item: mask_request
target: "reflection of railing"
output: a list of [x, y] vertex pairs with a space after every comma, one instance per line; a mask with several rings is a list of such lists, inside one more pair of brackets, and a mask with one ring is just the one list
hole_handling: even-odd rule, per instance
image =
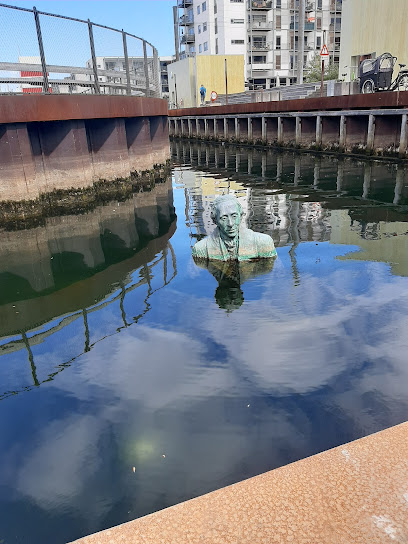
[[[157, 49], [147, 41], [124, 31], [75, 18], [42, 12], [37, 10], [0, 4], [0, 30], [3, 41], [9, 45], [8, 51], [27, 51], [27, 56], [15, 55], [15, 59], [9, 58], [7, 62], [0, 62], [0, 92], [9, 94], [52, 93], [129, 94], [152, 96], [160, 96], [159, 62]], [[89, 60], [82, 66], [77, 65], [76, 58], [68, 40], [74, 40], [77, 45], [75, 51], [79, 56]], [[21, 33], [14, 32], [18, 27], [25, 28]], [[108, 78], [116, 78], [113, 83]], [[47, 60], [52, 59], [52, 64]]]
[[[149, 311], [150, 307], [148, 300], [151, 295], [169, 284], [177, 276], [176, 256], [169, 241], [166, 248], [161, 251], [160, 256], [140, 268], [138, 276], [143, 278], [138, 281], [127, 286], [121, 285], [119, 290], [94, 306], [80, 310], [64, 317], [47, 329], [30, 335], [29, 331], [22, 331], [20, 340], [9, 340], [0, 345], [0, 356], [15, 352], [23, 349], [27, 349], [33, 383], [17, 390], [6, 391], [0, 394], [0, 400], [30, 389], [51, 380], [65, 368], [69, 367], [74, 361], [84, 353], [89, 351], [99, 342], [108, 336], [115, 334], [135, 323]], [[36, 345], [42, 344], [45, 340], [80, 318], [84, 321], [84, 350], [67, 361], [56, 365], [56, 370], [48, 375], [46, 379], [39, 380], [32, 349]], [[90, 343], [90, 333], [88, 321], [88, 316], [109, 306], [119, 300], [119, 304], [123, 326], [117, 328], [110, 334], [104, 336]], [[124, 305], [126, 295], [143, 285], [148, 285], [147, 295], [143, 301], [144, 307], [139, 313], [129, 319], [125, 312]], [[153, 270], [162, 263], [163, 282], [159, 287], [152, 289]], [[171, 275], [169, 271], [168, 250], [171, 256]]]

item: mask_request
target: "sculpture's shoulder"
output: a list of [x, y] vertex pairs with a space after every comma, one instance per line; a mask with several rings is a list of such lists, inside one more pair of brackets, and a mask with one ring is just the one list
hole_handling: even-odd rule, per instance
[[207, 237], [195, 243], [192, 249], [192, 256], [198, 258], [203, 258], [207, 259], [208, 257], [208, 237]]
[[256, 257], [266, 258], [273, 257], [277, 255], [273, 240], [270, 236], [266, 234], [253, 231], [250, 229], [244, 229], [242, 235], [243, 233], [244, 244], [249, 254], [253, 253], [252, 254]]

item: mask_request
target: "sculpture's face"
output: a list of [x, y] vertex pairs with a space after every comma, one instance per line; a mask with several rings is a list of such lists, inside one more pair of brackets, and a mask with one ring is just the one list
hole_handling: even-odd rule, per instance
[[216, 223], [219, 228], [224, 235], [230, 238], [235, 238], [238, 234], [239, 230], [240, 220], [241, 219], [239, 210], [236, 203], [232, 202], [224, 202], [219, 205], [217, 209], [217, 219]]

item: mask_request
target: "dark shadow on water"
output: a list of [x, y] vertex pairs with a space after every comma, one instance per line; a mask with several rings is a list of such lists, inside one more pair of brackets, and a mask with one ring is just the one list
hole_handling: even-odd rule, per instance
[[218, 286], [215, 291], [215, 300], [220, 309], [224, 309], [228, 313], [240, 308], [244, 301], [244, 294], [241, 285], [246, 281], [261, 275], [270, 273], [273, 269], [275, 258], [268, 258], [242, 262], [236, 260], [226, 261], [195, 259], [196, 265], [209, 271], [218, 282]]

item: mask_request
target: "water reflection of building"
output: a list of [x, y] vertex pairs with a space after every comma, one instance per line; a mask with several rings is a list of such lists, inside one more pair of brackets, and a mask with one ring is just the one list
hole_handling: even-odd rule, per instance
[[[199, 235], [207, 233], [207, 223], [204, 219], [200, 183], [208, 176], [218, 182], [236, 184], [246, 192], [248, 225], [252, 228], [270, 234], [278, 247], [306, 241], [333, 241], [346, 244], [351, 232], [356, 232], [353, 243], [364, 247], [369, 240], [375, 240], [389, 236], [389, 232], [396, 232], [392, 236], [400, 241], [393, 240], [392, 244], [402, 244], [397, 253], [404, 252], [405, 221], [408, 221], [408, 215], [400, 205], [408, 204], [407, 172], [404, 166], [395, 163], [363, 161], [359, 159], [281, 152], [270, 149], [262, 151], [248, 148], [182, 140], [172, 142], [172, 155], [179, 164], [190, 164], [198, 171], [184, 170], [182, 175], [191, 179], [186, 189], [186, 201], [192, 201], [192, 187], [196, 198], [200, 198], [200, 207], [186, 206], [187, 219]], [[385, 249], [380, 249], [381, 241], [376, 249], [370, 244], [373, 259], [391, 262], [394, 271], [399, 270], [398, 274], [405, 275], [405, 257], [390, 256], [384, 259]], [[349, 226], [340, 229], [336, 217], [331, 215], [339, 208], [344, 208]], [[210, 201], [217, 192], [214, 183], [210, 189]], [[361, 206], [362, 201], [369, 205]]]
[[[241, 174], [257, 174], [266, 179], [272, 168], [278, 177], [284, 177], [286, 169], [293, 172], [293, 164], [288, 164], [277, 154], [269, 155], [269, 161], [264, 160], [267, 156], [247, 149], [234, 150], [222, 146], [200, 145], [196, 146], [185, 142], [173, 142], [173, 155], [178, 161], [203, 170], [196, 171], [182, 168], [175, 171], [175, 182], [184, 185], [186, 198], [186, 220], [190, 227], [193, 238], [208, 234], [215, 228], [210, 217], [210, 206], [215, 196], [229, 192], [235, 194], [241, 203], [245, 213], [249, 228], [270, 234], [278, 247], [307, 240], [326, 241], [330, 239], [330, 212], [317, 202], [303, 202], [276, 188], [257, 187], [257, 182], [239, 179]], [[218, 174], [214, 174], [214, 169], [218, 170]], [[234, 177], [228, 172], [235, 172]]]
[[105, 311], [112, 313], [105, 334], [113, 334], [141, 318], [150, 308], [148, 301], [152, 294], [169, 283], [176, 274], [175, 255], [169, 241], [175, 229], [175, 218], [171, 183], [169, 179], [148, 192], [136, 194], [125, 202], [112, 202], [84, 215], [47, 218], [45, 226], [22, 231], [0, 233], [0, 278], [2, 285], [0, 296], [0, 356], [6, 356], [22, 350], [26, 351], [31, 370], [31, 377], [19, 371], [9, 382], [1, 378], [0, 397], [41, 383], [64, 368], [64, 364], [46, 369], [36, 367], [35, 352], [49, 337], [62, 334], [64, 329], [80, 326], [83, 339], [82, 349], [73, 348], [67, 360], [67, 365], [101, 339], [94, 336], [92, 323], [98, 315], [101, 320]]
[[331, 214], [332, 233], [331, 240], [332, 243], [358, 246], [362, 250], [346, 254], [340, 259], [383, 262], [389, 263], [393, 274], [401, 276], [408, 276], [408, 223], [401, 221], [367, 221], [363, 218], [353, 219], [347, 210], [333, 210]]

